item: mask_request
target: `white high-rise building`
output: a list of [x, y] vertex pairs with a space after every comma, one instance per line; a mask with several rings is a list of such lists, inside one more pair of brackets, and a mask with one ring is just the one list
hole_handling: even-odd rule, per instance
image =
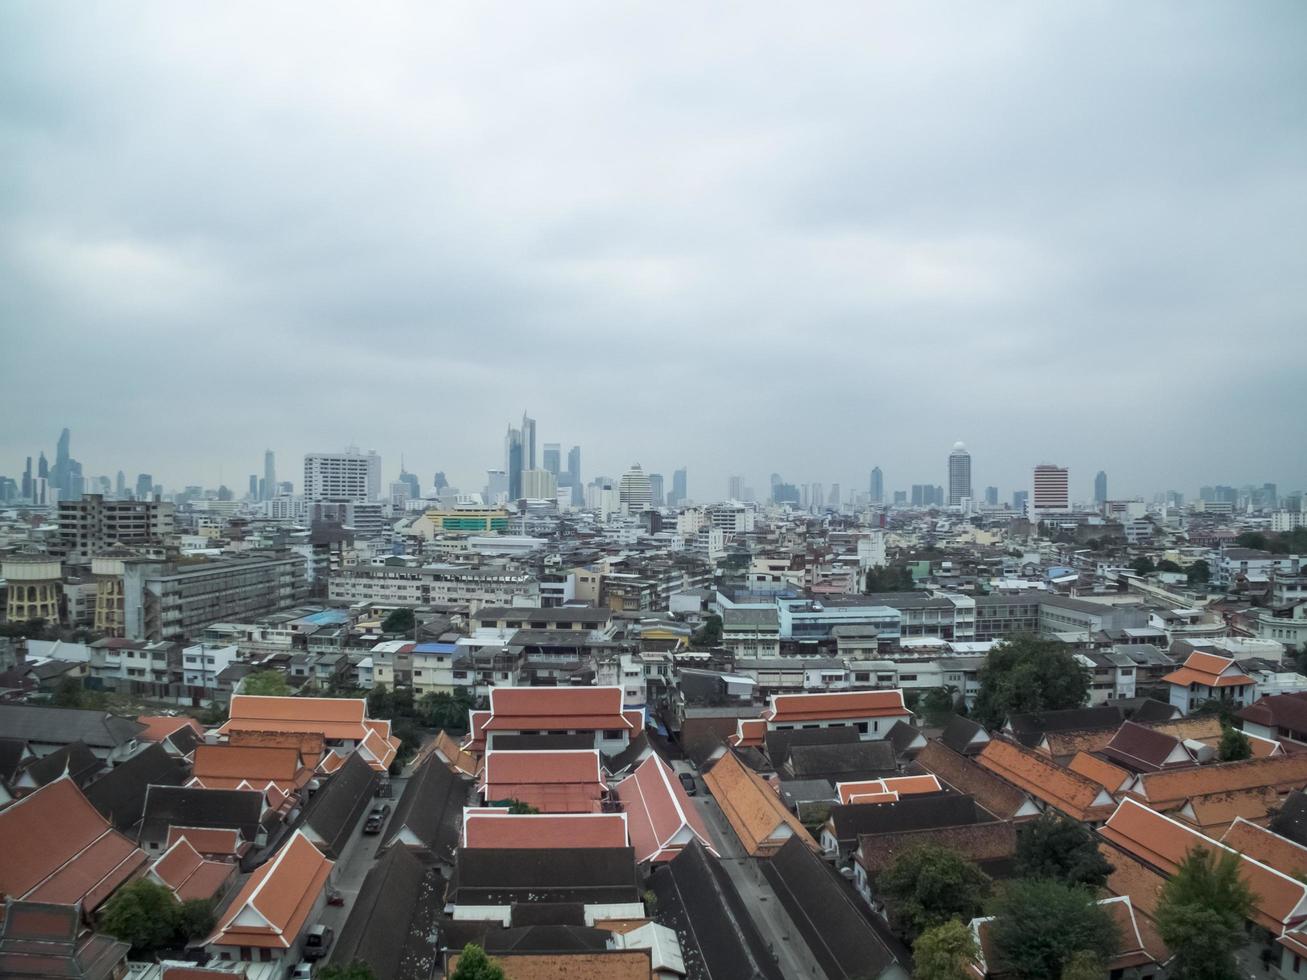
[[1032, 517], [1047, 514], [1068, 513], [1070, 509], [1069, 490], [1069, 469], [1051, 464], [1041, 464], [1034, 467], [1032, 489], [1029, 505]]
[[557, 477], [549, 471], [544, 469], [527, 469], [522, 474], [522, 496], [529, 499], [542, 500], [554, 500], [557, 495]]
[[972, 497], [971, 466], [971, 457], [962, 442], [956, 442], [948, 459], [948, 488], [947, 505], [951, 507], [961, 506], [963, 499]]
[[652, 505], [652, 489], [648, 474], [644, 473], [639, 463], [635, 463], [621, 478], [618, 485], [620, 503], [626, 505], [629, 512], [636, 512]]
[[374, 451], [362, 452], [354, 446], [341, 453], [311, 453], [304, 456], [303, 498], [309, 502], [327, 500], [376, 501], [381, 497], [381, 457]]

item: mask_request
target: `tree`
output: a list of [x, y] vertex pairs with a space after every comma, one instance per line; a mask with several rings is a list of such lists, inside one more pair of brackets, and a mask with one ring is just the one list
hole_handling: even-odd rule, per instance
[[994, 919], [989, 932], [995, 958], [1002, 970], [1024, 980], [1044, 980], [1060, 975], [1064, 967], [1078, 954], [1086, 952], [1105, 962], [1115, 953], [1119, 940], [1117, 927], [1108, 910], [1096, 903], [1094, 896], [1088, 889], [1048, 879], [1010, 881], [1000, 892], [993, 906]]
[[701, 627], [691, 635], [691, 645], [695, 647], [715, 647], [721, 643], [722, 635], [722, 618], [715, 614], [710, 614], [705, 619]]
[[83, 684], [79, 679], [68, 676], [61, 679], [52, 695], [51, 704], [56, 707], [79, 708], [83, 706], [84, 694]]
[[401, 607], [390, 612], [382, 623], [382, 631], [386, 633], [409, 634], [415, 630], [416, 622], [414, 612], [411, 608]]
[[375, 973], [368, 964], [360, 960], [354, 960], [349, 965], [329, 964], [320, 968], [317, 973], [318, 980], [376, 980]]
[[1151, 559], [1147, 556], [1141, 556], [1132, 563], [1132, 567], [1137, 575], [1144, 576], [1154, 571], [1156, 567]]
[[1102, 959], [1091, 951], [1079, 951], [1073, 955], [1063, 968], [1059, 980], [1100, 980], [1109, 972], [1106, 968]]
[[284, 673], [274, 669], [253, 672], [246, 676], [242, 683], [241, 692], [248, 695], [269, 696], [286, 696], [291, 693], [285, 679]]
[[1155, 916], [1160, 936], [1175, 956], [1173, 976], [1182, 980], [1222, 980], [1239, 975], [1234, 954], [1245, 944], [1244, 923], [1252, 907], [1252, 892], [1240, 876], [1241, 858], [1236, 853], [1194, 848], [1161, 890]]
[[110, 898], [100, 919], [100, 927], [104, 932], [130, 944], [133, 953], [146, 953], [172, 944], [177, 933], [177, 917], [179, 906], [171, 890], [148, 879], [142, 878], [123, 886]]
[[1156, 570], [1160, 572], [1175, 573], [1181, 573], [1185, 570], [1175, 562], [1168, 559], [1163, 559], [1157, 563]]
[[470, 943], [464, 947], [458, 959], [457, 967], [447, 980], [505, 980], [505, 974], [497, 962], [487, 956], [481, 947]]
[[1210, 567], [1207, 561], [1203, 559], [1198, 559], [1191, 564], [1188, 568], [1188, 581], [1190, 585], [1206, 583], [1210, 580]]
[[1243, 760], [1251, 758], [1252, 752], [1250, 740], [1242, 731], [1228, 724], [1223, 724], [1221, 737], [1218, 749], [1218, 757], [1221, 762]]
[[877, 879], [876, 888], [888, 907], [893, 925], [911, 941], [926, 930], [955, 918], [967, 921], [980, 914], [991, 889], [991, 879], [976, 866], [951, 849], [935, 845], [920, 845], [900, 853]]
[[880, 568], [874, 567], [867, 570], [865, 592], [869, 594], [888, 592], [910, 591], [915, 588], [915, 581], [909, 568], [904, 565], [895, 565]]
[[1238, 535], [1236, 539], [1236, 543], [1239, 547], [1244, 548], [1264, 551], [1268, 549], [1268, 540], [1265, 534], [1259, 532], [1247, 531]]
[[539, 814], [540, 810], [533, 805], [514, 799], [510, 803], [508, 810], [509, 813], [515, 815], [524, 815]]
[[920, 701], [920, 708], [926, 724], [936, 727], [940, 727], [946, 724], [955, 710], [958, 692], [956, 686], [949, 685], [932, 689], [925, 692]]
[[988, 727], [999, 728], [1010, 714], [1056, 710], [1083, 706], [1090, 688], [1090, 671], [1077, 660], [1066, 646], [1057, 641], [1026, 635], [1009, 638], [991, 651], [979, 673], [981, 687], [971, 716]]
[[1083, 824], [1047, 811], [1020, 830], [1017, 843], [1016, 862], [1017, 875], [1024, 878], [1046, 878], [1095, 888], [1104, 886], [1112, 867], [1100, 852], [1093, 836]]
[[913, 945], [914, 980], [970, 980], [968, 966], [976, 961], [979, 953], [978, 946], [969, 928], [958, 920], [950, 920], [922, 932]]
[[187, 941], [201, 939], [211, 934], [216, 924], [216, 918], [212, 899], [190, 899], [182, 902], [176, 910], [175, 921], [178, 933]]

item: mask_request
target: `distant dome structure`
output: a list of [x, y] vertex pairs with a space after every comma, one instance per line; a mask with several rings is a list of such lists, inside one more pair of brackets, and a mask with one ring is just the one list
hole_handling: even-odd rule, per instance
[[959, 441], [953, 445], [953, 451], [958, 452], [965, 451], [965, 446], [963, 442]]

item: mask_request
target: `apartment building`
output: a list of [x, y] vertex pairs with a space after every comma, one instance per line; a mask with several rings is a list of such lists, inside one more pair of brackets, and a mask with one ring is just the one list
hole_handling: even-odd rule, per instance
[[306, 502], [330, 500], [355, 501], [376, 501], [381, 497], [381, 460], [379, 455], [371, 451], [365, 454], [354, 448], [339, 453], [309, 453], [304, 456], [303, 496]]
[[88, 564], [94, 556], [117, 544], [132, 546], [160, 545], [175, 533], [174, 504], [148, 500], [106, 500], [102, 494], [84, 494], [80, 499], [60, 501], [58, 511], [58, 539], [69, 561]]
[[484, 605], [505, 605], [520, 601], [538, 602], [540, 593], [539, 583], [531, 574], [498, 566], [477, 568], [451, 565], [435, 565], [416, 567], [398, 558], [381, 565], [358, 566], [332, 574], [328, 583], [328, 600], [353, 604], [369, 602], [415, 606], [438, 604], [468, 605], [474, 608]]

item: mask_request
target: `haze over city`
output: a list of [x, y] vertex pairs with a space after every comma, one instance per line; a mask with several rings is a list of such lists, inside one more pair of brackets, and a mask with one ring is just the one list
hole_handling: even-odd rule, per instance
[[399, 468], [475, 490], [502, 460], [503, 429], [526, 408], [539, 420], [540, 440], [584, 447], [586, 476], [688, 467], [693, 498], [717, 499], [737, 472], [762, 494], [769, 474], [859, 488], [878, 464], [890, 489], [942, 479], [949, 446], [968, 443], [978, 486], [1024, 487], [1036, 462], [1070, 466], [1073, 495], [1086, 498], [1100, 468], [1123, 496], [1227, 482], [1307, 486], [1301, 363], [1307, 348], [1304, 8], [1297, 3], [1234, 7], [829, 5], [796, 18], [787, 6], [694, 9], [556, 4], [545, 18], [480, 4], [332, 12], [298, 4], [258, 10], [259, 31], [248, 30], [251, 7], [5, 5], [0, 18], [0, 321], [6, 338], [0, 378], [11, 423], [0, 430], [0, 472], [12, 477], [67, 424], [87, 473], [148, 472], [165, 485], [241, 486], [271, 446], [291, 479], [303, 454], [356, 444], [382, 453], [387, 481]]

